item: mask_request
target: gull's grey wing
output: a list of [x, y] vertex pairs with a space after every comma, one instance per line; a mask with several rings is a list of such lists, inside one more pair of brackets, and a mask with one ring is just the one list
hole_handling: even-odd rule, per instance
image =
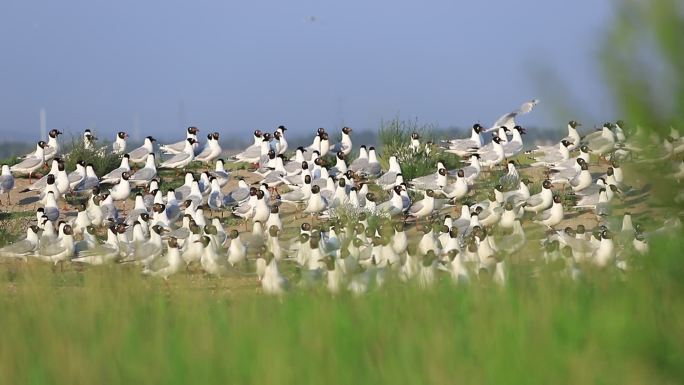
[[156, 174], [155, 170], [153, 170], [149, 168], [142, 168], [134, 173], [131, 177], [130, 180], [139, 181], [148, 181], [152, 179]]
[[156, 257], [148, 264], [147, 268], [152, 271], [158, 271], [171, 265], [168, 260], [168, 259], [165, 255], [160, 255]]
[[245, 215], [254, 209], [253, 208], [252, 206], [247, 204], [242, 204], [244, 205], [240, 205], [234, 208], [233, 212], [239, 214]]
[[207, 203], [211, 209], [215, 210], [219, 209], [219, 205], [223, 205], [224, 200], [224, 196], [219, 192], [212, 192], [207, 199]]
[[281, 195], [281, 200], [286, 201], [297, 201], [303, 199], [304, 195], [300, 188], [299, 190], [294, 190]]
[[139, 159], [145, 157], [149, 152], [146, 148], [141, 146], [129, 152], [129, 155], [131, 159]]
[[475, 148], [478, 146], [476, 142], [470, 139], [458, 139], [460, 140], [453, 141], [449, 143], [448, 149], [455, 150], [459, 150], [464, 151]]
[[21, 162], [11, 167], [11, 169], [24, 169], [36, 167], [38, 165], [42, 163], [42, 160], [36, 157], [29, 157], [27, 158]]
[[211, 148], [207, 145], [205, 145], [201, 152], [197, 155], [196, 154], [196, 158], [201, 159], [207, 156], [211, 153]]
[[47, 174], [27, 188], [32, 191], [43, 190], [47, 185], [47, 176], [50, 174]]
[[14, 178], [8, 175], [2, 175], [4, 176], [0, 176], [0, 190], [6, 190], [4, 191], [11, 190], [14, 186]]
[[136, 259], [145, 259], [150, 257], [161, 252], [160, 248], [156, 245], [151, 243], [139, 243], [134, 250], [134, 254]]
[[70, 184], [75, 183], [76, 183], [83, 180], [85, 175], [74, 171], [67, 176]]
[[161, 146], [162, 151], [166, 151], [170, 150], [177, 151], [183, 151], [185, 147], [186, 140], [183, 140], [178, 142]]
[[102, 177], [102, 180], [115, 179], [120, 179], [123, 172], [128, 171], [130, 171], [124, 168], [118, 168], [114, 170], [113, 170], [107, 174]]
[[166, 237], [174, 237], [178, 239], [185, 239], [189, 237], [191, 233], [189, 229], [184, 227], [181, 227], [177, 229], [170, 232], [166, 234]]
[[99, 185], [99, 180], [96, 178], [85, 178], [79, 185], [76, 189], [78, 192], [89, 191], [94, 187]]
[[41, 242], [36, 253], [37, 254], [48, 257], [64, 252], [66, 249], [61, 243], [57, 242]]
[[563, 233], [560, 234], [560, 236], [564, 242], [571, 247], [574, 251], [579, 252], [592, 252], [595, 248], [589, 241], [578, 239]]
[[611, 141], [608, 139], [601, 136], [601, 137], [594, 139], [590, 140], [588, 143], [588, 147], [593, 151], [601, 149], [606, 146], [610, 145]]
[[511, 187], [515, 186], [519, 184], [519, 175], [505, 174], [499, 180], [499, 184], [500, 184], [506, 187], [506, 186]]
[[386, 185], [394, 183], [396, 180], [397, 173], [393, 171], [388, 171], [379, 177], [376, 181], [377, 184], [382, 185]]
[[35, 245], [27, 239], [23, 239], [23, 240], [13, 243], [0, 249], [0, 257], [6, 254], [20, 255], [24, 255], [30, 253], [35, 249]]
[[600, 129], [599, 131], [595, 131], [590, 133], [586, 135], [582, 138], [582, 141], [586, 142], [590, 142], [602, 136], [602, 132]]
[[543, 201], [542, 196], [538, 194], [532, 196], [526, 201], [529, 206], [536, 206], [542, 203]]
[[248, 159], [252, 159], [257, 158], [261, 156], [261, 150], [260, 146], [258, 146], [252, 145], [239, 154], [235, 155], [235, 157], [239, 159], [243, 158]]
[[513, 111], [503, 115], [494, 123], [492, 127], [493, 129], [497, 129], [502, 126], [506, 126], [507, 128], [511, 129], [515, 126], [515, 122], [514, 120], [517, 115], [518, 115], [518, 111]]
[[364, 158], [357, 158], [349, 165], [348, 169], [352, 171], [356, 172], [361, 170], [368, 165], [368, 159]]
[[508, 142], [504, 147], [504, 151], [506, 156], [509, 157], [518, 153], [522, 150], [522, 143], [518, 142]]
[[182, 154], [177, 154], [166, 160], [161, 163], [160, 167], [170, 167], [170, 165], [174, 163], [186, 161], [191, 155], [186, 153], [180, 153]]
[[175, 195], [177, 200], [181, 201], [185, 200], [186, 197], [190, 195], [191, 188], [187, 185], [183, 185], [175, 189]]
[[597, 204], [598, 202], [599, 194], [597, 193], [598, 194], [587, 195], [581, 196], [581, 197], [577, 202], [574, 207], [582, 207], [593, 206]]
[[280, 171], [272, 171], [266, 175], [261, 182], [264, 183], [270, 184], [272, 183], [283, 182], [282, 178], [286, 175], [282, 172]]
[[286, 163], [284, 167], [288, 174], [291, 174], [301, 170], [301, 163], [295, 162], [291, 161], [293, 162]]
[[224, 171], [211, 171], [208, 173], [212, 176], [219, 178], [227, 178], [229, 177], [229, 173]]
[[248, 188], [239, 188], [229, 194], [233, 200], [240, 202], [248, 198], [249, 198], [249, 193], [250, 193]]
[[409, 213], [414, 214], [421, 210], [423, 208], [423, 204], [422, 199], [421, 201], [415, 202], [409, 207]]
[[381, 166], [379, 163], [369, 163], [363, 168], [362, 172], [368, 176], [372, 176], [371, 177], [380, 175], [382, 171]]
[[494, 151], [488, 151], [490, 152], [480, 153], [480, 161], [483, 162], [493, 161], [497, 159], [498, 156], [497, 155]]
[[106, 244], [100, 244], [94, 247], [80, 251], [77, 258], [73, 258], [78, 260], [78, 257], [88, 257], [92, 256], [118, 254], [119, 250], [116, 246], [110, 244], [104, 243]]

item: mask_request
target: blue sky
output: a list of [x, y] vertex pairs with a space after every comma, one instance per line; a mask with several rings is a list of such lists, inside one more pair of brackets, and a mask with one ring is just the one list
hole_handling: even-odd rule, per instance
[[[594, 59], [603, 30], [609, 26], [612, 15], [609, 1], [582, 0], [567, 2], [536, 0], [474, 2], [448, 1], [265, 1], [81, 1], [7, 0], [0, 2], [0, 132], [29, 140], [39, 135], [39, 108], [46, 108], [48, 127], [78, 132], [93, 126], [105, 138], [120, 130], [132, 131], [136, 119], [142, 133], [174, 138], [183, 135], [182, 127], [189, 125], [247, 137], [253, 128], [272, 129], [282, 123], [295, 131], [307, 132], [321, 126], [335, 129], [344, 124], [357, 128], [376, 128], [381, 119], [399, 115], [442, 126], [467, 126], [476, 121], [489, 122], [534, 96], [542, 100], [537, 111], [525, 118], [524, 123], [540, 126], [561, 126], [569, 117], [592, 123], [614, 118]], [[558, 116], [546, 101], [556, 99], [567, 95], [582, 116]], [[568, 89], [549, 86], [553, 83], [539, 75], [549, 68], [567, 83]]]

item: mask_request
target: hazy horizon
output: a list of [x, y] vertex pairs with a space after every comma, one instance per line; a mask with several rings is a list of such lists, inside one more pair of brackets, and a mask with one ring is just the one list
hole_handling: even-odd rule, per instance
[[[519, 2], [455, 3], [444, 0], [421, 3], [382, 1], [372, 3], [360, 2], [303, 1], [285, 4], [273, 1], [233, 4], [218, 2], [88, 2], [10, 1], [3, 4], [0, 28], [6, 59], [0, 63], [0, 117], [0, 132], [20, 141], [33, 141], [39, 136], [39, 110], [45, 108], [48, 128], [57, 128], [79, 134], [86, 128], [96, 129], [100, 136], [111, 140], [117, 131], [156, 135], [170, 139], [181, 137], [185, 126], [192, 125], [248, 140], [252, 129], [272, 130], [281, 123], [298, 135], [322, 126], [334, 132], [344, 124], [361, 130], [378, 128], [380, 121], [398, 116], [444, 127], [467, 127], [477, 121], [487, 124], [531, 98], [542, 99], [539, 108], [522, 120], [528, 126], [558, 127], [571, 118], [592, 123], [615, 118], [596, 65], [597, 36], [612, 17], [610, 3], [584, 0], [566, 4], [529, 0]], [[551, 102], [564, 94], [584, 116], [559, 116]], [[543, 73], [551, 68], [570, 88], [557, 90]]]

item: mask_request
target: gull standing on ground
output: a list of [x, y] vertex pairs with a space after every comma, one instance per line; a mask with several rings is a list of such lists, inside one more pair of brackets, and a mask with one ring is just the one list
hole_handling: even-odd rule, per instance
[[288, 150], [289, 145], [285, 137], [285, 132], [287, 128], [281, 124], [274, 133], [275, 143], [273, 148], [279, 156], [283, 154]]
[[74, 188], [74, 192], [78, 193], [91, 192], [93, 187], [99, 186], [100, 181], [95, 172], [93, 166], [94, 165], [90, 163], [86, 165], [84, 179]]
[[193, 146], [197, 141], [189, 137], [186, 141], [185, 147], [182, 153], [177, 153], [172, 157], [164, 161], [160, 164], [160, 168], [174, 168], [179, 169], [183, 168], [189, 164], [194, 158], [194, 150]]
[[[164, 145], [160, 145], [160, 151], [166, 154], [179, 154], [185, 151], [186, 143], [187, 139], [194, 139], [197, 144], [198, 139], [197, 134], [200, 131], [197, 127], [191, 126], [186, 129], [186, 139], [172, 144]], [[196, 149], [197, 145], [195, 144], [193, 146], [193, 151]]]
[[122, 131], [117, 133], [116, 138], [112, 145], [112, 153], [117, 155], [124, 154], [126, 149], [126, 139], [128, 138], [128, 134]]
[[125, 201], [129, 198], [131, 191], [131, 186], [129, 181], [130, 175], [128, 171], [124, 171], [121, 175], [119, 182], [110, 189], [110, 195], [114, 201], [120, 201], [124, 202], [124, 211], [125, 209]]
[[416, 220], [431, 216], [433, 212], [435, 205], [434, 193], [433, 190], [429, 189], [424, 192], [424, 198], [421, 200], [415, 202], [409, 207], [408, 211], [408, 215], [414, 217]]
[[58, 139], [59, 135], [63, 134], [60, 130], [53, 129], [49, 132], [48, 139], [48, 143], [47, 141], [48, 147], [44, 150], [45, 160], [47, 162], [53, 159], [58, 156], [61, 149]]
[[570, 144], [567, 140], [564, 139], [560, 141], [557, 147], [553, 146], [542, 149], [537, 155], [533, 157], [536, 161], [530, 165], [534, 167], [539, 166], [546, 166], [551, 167], [557, 164], [562, 163], [568, 160], [570, 156], [570, 152], [568, 148]]
[[120, 248], [119, 241], [116, 234], [120, 231], [125, 231], [125, 227], [112, 225], [108, 228], [106, 241], [91, 248], [79, 252], [77, 257], [74, 258], [70, 261], [85, 263], [93, 265], [101, 265], [119, 258], [120, 256]]
[[501, 138], [497, 136], [494, 136], [492, 142], [493, 146], [491, 150], [483, 153], [479, 153], [480, 157], [479, 161], [481, 166], [485, 167], [492, 168], [500, 163], [504, 160], [505, 156], [505, 152], [503, 147]]
[[336, 153], [341, 151], [345, 156], [349, 155], [353, 148], [353, 144], [350, 135], [353, 131], [353, 129], [346, 126], [342, 128], [342, 136], [341, 141], [329, 150]]
[[551, 189], [552, 184], [550, 180], [544, 180], [542, 183], [542, 190], [525, 201], [524, 209], [531, 212], [538, 213], [551, 207], [553, 203], [553, 193]]
[[59, 236], [56, 241], [50, 242], [40, 242], [34, 254], [38, 258], [56, 264], [70, 259], [74, 254], [75, 246], [72, 229], [70, 225], [64, 225], [61, 229]]
[[26, 236], [24, 239], [16, 241], [0, 249], [0, 258], [20, 258], [27, 262], [27, 256], [33, 254], [37, 248], [39, 239], [38, 237], [39, 227], [35, 225], [32, 225], [27, 228]]
[[286, 277], [281, 274], [278, 267], [278, 262], [272, 252], [266, 252], [264, 255], [266, 265], [263, 277], [261, 281], [262, 288], [266, 294], [280, 295], [289, 289], [289, 283]]
[[328, 205], [327, 200], [320, 195], [320, 187], [316, 185], [311, 187], [311, 194], [308, 200], [307, 206], [305, 207], [304, 212], [308, 214], [316, 215], [320, 214], [327, 209]]
[[581, 171], [573, 178], [569, 182], [571, 187], [574, 192], [579, 192], [589, 187], [592, 183], [592, 178], [588, 168], [588, 163], [582, 163], [580, 167], [581, 167]]
[[28, 174], [29, 180], [30, 184], [32, 180], [32, 174], [41, 167], [42, 167], [45, 162], [44, 150], [48, 147], [47, 143], [43, 141], [39, 141], [36, 146], [36, 150], [33, 155], [27, 157], [19, 163], [12, 166], [9, 170], [15, 173]]
[[11, 173], [10, 169], [8, 165], [2, 165], [1, 169], [0, 180], [0, 205], [1, 203], [1, 195], [7, 193], [7, 200], [5, 203], [6, 206], [9, 206], [11, 202], [10, 197], [10, 192], [14, 187], [14, 178]]
[[75, 235], [79, 235], [83, 234], [87, 227], [92, 225], [92, 221], [88, 215], [87, 208], [85, 205], [82, 204], [78, 206], [78, 210], [76, 218], [75, 218], [69, 222]]
[[461, 169], [456, 172], [456, 181], [441, 188], [440, 191], [445, 194], [446, 197], [453, 200], [457, 200], [462, 198], [466, 196], [469, 190], [469, 187], [466, 179], [464, 176], [464, 171]]
[[441, 166], [441, 161], [438, 166], [437, 172], [420, 177], [415, 178], [410, 181], [409, 184], [413, 189], [420, 190], [426, 190], [428, 189], [439, 190], [447, 186], [448, 182], [447, 170], [444, 167], [438, 167]]
[[512, 139], [503, 145], [505, 157], [508, 158], [514, 157], [522, 151], [523, 147], [522, 135], [526, 133], [525, 129], [520, 126], [515, 126], [512, 131], [513, 132]]
[[577, 129], [582, 125], [572, 119], [567, 125], [568, 131], [568, 135], [564, 139], [568, 141], [571, 144], [568, 146], [568, 150], [572, 151], [580, 146], [581, 137]]
[[553, 201], [552, 206], [548, 209], [540, 213], [539, 220], [535, 220], [535, 222], [543, 224], [550, 228], [552, 228], [558, 224], [563, 220], [564, 216], [564, 212], [562, 203], [560, 195], [553, 196]]
[[182, 260], [180, 252], [180, 247], [176, 238], [170, 236], [167, 241], [167, 251], [165, 255], [155, 260], [148, 266], [144, 268], [142, 272], [143, 274], [162, 278], [166, 281], [172, 275], [176, 274], [180, 269], [182, 265]]
[[219, 143], [219, 132], [215, 132], [207, 135], [208, 139], [202, 152], [195, 157], [195, 160], [206, 163], [210, 164], [220, 156], [222, 149]]
[[95, 148], [95, 142], [98, 138], [94, 135], [90, 129], [86, 129], [83, 134], [83, 145], [86, 150], [94, 150]]
[[[581, 124], [571, 119], [567, 126], [568, 130], [568, 135], [562, 139], [567, 141], [569, 143], [567, 147], [569, 151], [573, 151], [580, 146], [581, 137], [577, 129]], [[554, 146], [537, 146], [535, 151], [546, 152], [549, 150], [555, 150], [557, 146], [553, 145]]]
[[500, 176], [499, 183], [506, 189], [515, 188], [519, 183], [520, 179], [519, 174], [515, 166], [515, 161], [510, 160], [507, 165], [508, 169], [507, 173], [501, 177]]
[[608, 122], [604, 124], [600, 130], [587, 135], [582, 139], [587, 145], [592, 153], [594, 153], [602, 157], [607, 153], [613, 150], [615, 143], [615, 136], [612, 130], [613, 124]]
[[353, 172], [360, 172], [363, 168], [367, 166], [369, 161], [368, 157], [368, 153], [367, 149], [365, 145], [361, 145], [359, 149], [359, 154], [358, 158], [353, 161], [349, 166], [348, 169]]
[[128, 153], [129, 155], [129, 161], [135, 163], [143, 163], [148, 159], [148, 155], [154, 153], [153, 143], [157, 140], [151, 136], [147, 136], [144, 140], [143, 145], [135, 149]]
[[402, 174], [401, 167], [398, 161], [396, 156], [392, 155], [389, 159], [389, 167], [387, 172], [386, 172], [375, 181], [375, 183], [382, 187], [385, 191], [393, 188], [397, 183], [397, 175]]
[[64, 168], [63, 163], [60, 158], [53, 158], [50, 170], [48, 174], [46, 174], [37, 181], [30, 185], [25, 189], [19, 192], [40, 191], [44, 189], [47, 183], [47, 179], [48, 175], [52, 174], [56, 176], [59, 169], [60, 162], [62, 164], [62, 168]]
[[466, 139], [456, 139], [450, 140], [446, 142], [446, 152], [453, 153], [460, 156], [464, 157], [478, 150], [482, 146], [483, 142], [482, 138], [481, 133], [485, 129], [479, 124], [474, 124], [471, 131], [471, 137]]
[[267, 154], [270, 149], [269, 140], [271, 134], [263, 133], [259, 130], [255, 130], [253, 134], [254, 143], [241, 152], [233, 156], [233, 159], [244, 162], [254, 163], [259, 162], [262, 156]]
[[130, 154], [123, 154], [121, 161], [120, 166], [102, 177], [100, 183], [105, 184], [110, 184], [117, 183], [120, 179], [123, 173], [126, 172], [130, 173], [131, 169], [129, 163]]
[[76, 169], [70, 173], [68, 175], [69, 186], [69, 190], [75, 190], [78, 185], [82, 183], [85, 178], [86, 170], [86, 163], [82, 160], [78, 160], [76, 163]]
[[230, 174], [225, 168], [225, 163], [223, 159], [217, 159], [216, 162], [214, 171], [210, 171], [209, 174], [213, 177], [217, 179], [220, 187], [225, 186], [229, 181]]
[[367, 178], [376, 178], [381, 175], [382, 169], [377, 157], [376, 151], [374, 147], [370, 147], [368, 154], [368, 163], [359, 171], [363, 176]]
[[[256, 153], [257, 157], [260, 153], [261, 146], [263, 139], [263, 133], [259, 130], [255, 130], [253, 133], [253, 144], [249, 146], [244, 150], [233, 157], [234, 159], [241, 160], [247, 156]], [[254, 156], [249, 156], [252, 157]]]
[[138, 186], [147, 184], [156, 177], [157, 173], [155, 162], [155, 158], [154, 153], [148, 153], [145, 166], [132, 174], [129, 180], [133, 185]]

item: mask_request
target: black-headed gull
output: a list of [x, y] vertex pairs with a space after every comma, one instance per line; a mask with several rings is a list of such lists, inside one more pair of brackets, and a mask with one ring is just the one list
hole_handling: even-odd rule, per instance
[[21, 162], [10, 167], [10, 171], [17, 173], [24, 174], [28, 174], [30, 184], [32, 180], [32, 174], [41, 167], [42, 167], [45, 162], [45, 158], [44, 151], [48, 147], [47, 143], [43, 141], [38, 141], [35, 152], [30, 156], [28, 156], [23, 160]]
[[[200, 132], [199, 128], [192, 126], [186, 129], [186, 139], [172, 144], [162, 145], [160, 147], [160, 151], [166, 154], [177, 154], [181, 153], [185, 151], [186, 141], [188, 139], [193, 139], [196, 141], [198, 140], [197, 133]], [[197, 144], [193, 145], [193, 150], [197, 148]]]

